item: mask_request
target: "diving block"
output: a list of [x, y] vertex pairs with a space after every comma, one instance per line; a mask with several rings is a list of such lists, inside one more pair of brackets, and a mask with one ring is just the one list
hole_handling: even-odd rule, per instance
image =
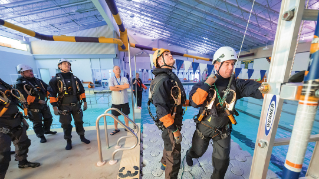
[[136, 107], [135, 106], [134, 111], [135, 117], [134, 115], [135, 119], [141, 119], [141, 109]]
[[[290, 141], [291, 138], [278, 138], [280, 139], [275, 139], [274, 144], [274, 146], [289, 145]], [[317, 135], [311, 135], [309, 141], [310, 142], [314, 142], [319, 141], [319, 134], [315, 134]]]

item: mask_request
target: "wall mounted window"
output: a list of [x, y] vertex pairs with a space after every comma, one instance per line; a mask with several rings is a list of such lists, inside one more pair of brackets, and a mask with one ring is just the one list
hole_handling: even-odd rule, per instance
[[20, 43], [22, 42], [20, 40], [16, 40], [2, 36], [0, 36], [0, 46], [9, 47], [7, 48], [12, 48], [20, 50], [27, 51], [27, 44]]

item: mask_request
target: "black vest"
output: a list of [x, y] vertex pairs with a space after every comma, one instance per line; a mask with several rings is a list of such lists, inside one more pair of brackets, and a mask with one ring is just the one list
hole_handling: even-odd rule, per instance
[[[57, 85], [59, 90], [58, 94], [58, 98], [62, 99], [62, 100], [61, 104], [65, 104], [76, 103], [79, 101], [79, 97], [78, 96], [80, 91], [79, 90], [79, 86], [77, 83], [77, 77], [72, 74], [73, 73], [67, 74], [59, 73], [57, 74], [56, 75], [57, 81]], [[70, 75], [70, 78], [68, 78], [68, 75]]]
[[45, 100], [47, 91], [44, 86], [40, 80], [36, 78], [30, 79], [28, 79], [21, 77], [21, 82], [24, 87], [25, 83], [27, 85], [26, 89], [29, 90], [31, 90], [31, 95], [42, 100]]
[[[155, 78], [152, 81], [150, 85], [150, 93], [152, 94], [150, 99], [149, 97], [149, 99], [152, 103], [153, 99], [154, 98], [158, 97], [155, 95], [158, 94], [160, 89], [160, 85], [162, 85], [164, 81], [168, 81], [168, 80], [172, 83], [170, 84], [175, 84], [176, 81], [181, 91], [181, 105], [177, 106], [176, 108], [176, 112], [174, 124], [178, 126], [182, 126], [183, 109], [182, 106], [185, 103], [186, 99], [186, 95], [183, 86], [178, 78], [174, 73], [169, 71], [165, 71], [165, 72], [157, 74]], [[167, 104], [171, 110], [172, 108], [173, 109], [175, 105], [175, 102], [171, 95], [171, 94], [169, 91], [169, 96], [166, 96], [169, 98], [170, 104]], [[174, 111], [173, 110], [170, 112], [172, 113]], [[170, 89], [167, 90], [170, 91], [172, 90]]]

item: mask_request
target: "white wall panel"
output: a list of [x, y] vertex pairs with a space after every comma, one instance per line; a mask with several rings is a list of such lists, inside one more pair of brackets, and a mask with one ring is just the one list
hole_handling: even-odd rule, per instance
[[[34, 71], [34, 74], [38, 75], [38, 71], [37, 70], [35, 61], [32, 55], [28, 52], [14, 49], [5, 47], [0, 47], [0, 64], [1, 62], [0, 69], [0, 78], [6, 82], [10, 84], [15, 83], [15, 81], [17, 77], [17, 72], [16, 68], [18, 64], [26, 64], [32, 67]], [[15, 74], [10, 76], [10, 74]]]

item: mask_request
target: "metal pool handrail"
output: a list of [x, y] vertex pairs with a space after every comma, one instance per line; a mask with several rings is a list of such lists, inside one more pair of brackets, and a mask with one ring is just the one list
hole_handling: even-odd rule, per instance
[[[131, 136], [123, 136], [118, 139], [116, 148], [117, 147], [121, 147], [119, 145], [119, 141], [122, 139], [131, 137], [135, 137], [136, 138], [136, 142], [132, 147], [120, 148], [116, 149], [113, 153], [112, 156], [112, 160], [109, 161], [109, 164], [113, 165], [114, 164], [117, 162], [114, 158], [115, 154], [119, 151], [128, 150], [130, 150], [136, 147], [138, 143], [138, 139], [137, 135], [139, 131], [139, 127], [137, 126], [135, 122], [134, 122], [124, 114], [122, 112], [115, 108], [111, 108], [107, 110], [106, 109], [105, 113], [99, 116], [98, 117], [96, 121], [97, 138], [98, 144], [99, 156], [100, 160], [97, 164], [97, 166], [101, 166], [105, 164], [107, 162], [103, 160], [102, 151], [101, 141], [100, 136], [99, 126], [99, 122], [102, 117], [104, 118], [104, 122], [106, 141], [107, 146], [109, 149], [109, 142], [108, 138], [107, 127], [106, 116], [112, 117], [115, 120], [121, 125], [124, 126], [125, 129], [133, 135]], [[133, 124], [136, 130], [136, 133], [129, 127], [124, 124], [112, 114], [108, 114], [107, 112], [111, 110], [115, 110], [121, 114], [129, 119]]]

